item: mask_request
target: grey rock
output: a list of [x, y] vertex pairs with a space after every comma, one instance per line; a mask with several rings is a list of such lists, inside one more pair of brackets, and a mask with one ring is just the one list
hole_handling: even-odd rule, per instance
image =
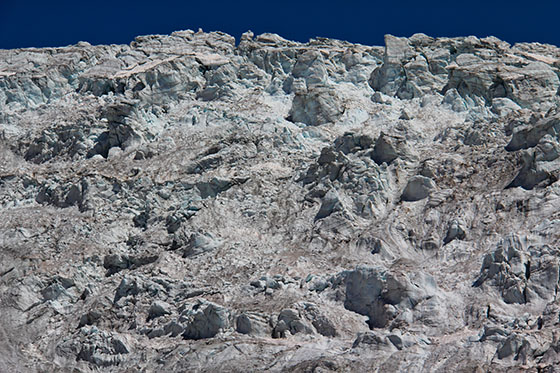
[[43, 289], [41, 293], [45, 301], [52, 300], [56, 300], [60, 295], [65, 293], [65, 288], [60, 284], [56, 282]]
[[174, 321], [170, 322], [164, 326], [164, 334], [170, 335], [171, 337], [175, 337], [179, 335], [184, 332], [184, 327], [182, 326], [178, 323]]
[[419, 303], [435, 294], [436, 288], [433, 278], [420, 273], [411, 275], [415, 280], [416, 285], [412, 285], [409, 275], [403, 274], [396, 275], [380, 268], [360, 267], [348, 273], [346, 281], [346, 295], [344, 306], [350, 310], [369, 317], [368, 324], [370, 328], [384, 328], [397, 316], [394, 311], [404, 310], [413, 308]]
[[222, 244], [221, 240], [215, 238], [212, 234], [208, 233], [197, 232], [190, 234], [184, 231], [181, 231], [176, 234], [173, 243], [173, 249], [181, 249], [184, 257], [189, 257], [194, 256], [217, 249]]
[[353, 343], [352, 348], [368, 346], [368, 347], [373, 346], [380, 348], [389, 346], [389, 342], [387, 337], [382, 337], [373, 332], [369, 331], [367, 332], [359, 333]]
[[549, 257], [550, 251], [546, 248], [535, 249], [528, 251], [518, 236], [512, 234], [499, 242], [495, 251], [485, 256], [479, 277], [472, 286], [480, 286], [488, 280], [500, 290], [505, 303], [525, 303], [542, 298], [546, 300], [550, 299], [554, 296], [558, 282], [558, 275], [555, 271], [558, 267], [558, 261]]
[[150, 331], [147, 331], [146, 335], [149, 339], [158, 338], [163, 336], [167, 333], [166, 332], [164, 328], [156, 328], [154, 329], [147, 329]]
[[[472, 55], [466, 55], [464, 59], [457, 58], [457, 65], [451, 69], [448, 82], [446, 88], [456, 88], [463, 97], [478, 96], [488, 101], [494, 98], [506, 97], [523, 107], [535, 105], [539, 97], [552, 98], [556, 93], [558, 85], [558, 77], [547, 64], [540, 62], [530, 62], [522, 67], [507, 66], [498, 73], [495, 68], [497, 61], [485, 61]], [[520, 82], [533, 89], [527, 91], [518, 89]]]
[[462, 240], [466, 238], [466, 233], [464, 229], [461, 225], [457, 220], [452, 220], [449, 225], [446, 235], [443, 241], [445, 245], [446, 244], [456, 239]]
[[[335, 140], [334, 145], [335, 149], [345, 154], [354, 153], [370, 148], [373, 144], [373, 139], [366, 135], [360, 135], [350, 132], [346, 132], [343, 136], [339, 137]], [[334, 153], [330, 153], [334, 155], [328, 161], [321, 157], [319, 159], [319, 163], [333, 162], [335, 159]]]
[[124, 277], [120, 283], [115, 293], [114, 299], [113, 301], [114, 303], [118, 302], [121, 298], [131, 295], [136, 295], [140, 293], [141, 289], [141, 285], [138, 280], [134, 278]]
[[292, 335], [299, 333], [303, 333], [308, 334], [313, 333], [313, 330], [308, 323], [304, 321], [297, 310], [289, 309], [283, 309], [278, 316], [278, 321], [273, 329], [272, 334], [272, 338], [285, 338], [288, 332]]
[[78, 327], [80, 327], [88, 325], [92, 325], [96, 323], [99, 319], [101, 319], [102, 315], [100, 312], [96, 311], [90, 311], [85, 314], [81, 316]]
[[401, 112], [401, 116], [400, 114], [399, 119], [405, 120], [409, 120], [413, 119], [413, 115], [408, 111], [404, 109]]
[[453, 111], [458, 112], [463, 112], [469, 109], [466, 102], [461, 96], [455, 88], [452, 88], [446, 91], [442, 102], [450, 106]]
[[435, 185], [434, 181], [429, 178], [420, 175], [416, 175], [410, 179], [402, 193], [401, 198], [404, 201], [416, 201], [424, 199], [429, 196], [431, 191], [435, 189]]
[[194, 340], [210, 338], [214, 337], [220, 330], [229, 328], [230, 324], [228, 311], [223, 307], [213, 303], [202, 300], [187, 310], [182, 313], [181, 317], [185, 319], [184, 326], [185, 324], [184, 331], [182, 335], [184, 339], [194, 339]]
[[534, 126], [530, 125], [518, 130], [514, 133], [510, 142], [505, 149], [511, 151], [526, 149], [519, 152], [520, 153], [519, 162], [521, 166], [518, 173], [507, 187], [515, 187], [519, 186], [525, 189], [531, 189], [542, 186], [548, 186], [558, 179], [558, 170], [560, 169], [558, 160], [558, 152], [560, 148], [556, 134], [557, 119], [554, 117], [550, 119], [537, 122]]
[[227, 190], [233, 186], [233, 182], [229, 180], [225, 180], [216, 178], [214, 178], [207, 182], [202, 182], [196, 185], [196, 186], [200, 193], [200, 197], [203, 199], [216, 196], [223, 191]]
[[521, 107], [511, 100], [507, 98], [504, 97], [500, 98], [494, 98], [492, 101], [492, 106], [491, 111], [500, 116], [503, 116], [521, 109]]
[[387, 337], [392, 344], [399, 350], [401, 350], [405, 347], [406, 347], [405, 343], [403, 343], [403, 339], [400, 336], [392, 334]]
[[131, 348], [126, 341], [122, 339], [117, 335], [98, 330], [94, 326], [89, 329], [85, 327], [80, 330], [84, 340], [80, 344], [80, 349], [75, 359], [87, 361], [98, 367], [107, 367], [120, 365], [125, 359], [124, 355], [130, 354]]
[[555, 136], [560, 125], [560, 118], [555, 116], [550, 118], [543, 119], [533, 124], [529, 124], [515, 131], [510, 142], [506, 147], [506, 150], [513, 151], [535, 147], [544, 136], [548, 134]]
[[264, 276], [260, 278], [262, 282], [263, 280], [265, 288], [276, 289], [274, 290], [279, 289], [282, 287], [281, 282], [284, 282], [282, 281], [278, 281], [274, 278], [271, 278], [267, 276]]
[[108, 271], [108, 275], [115, 273], [121, 270], [129, 267], [130, 265], [128, 258], [124, 256], [117, 254], [112, 254], [104, 257], [103, 265]]
[[148, 319], [154, 319], [171, 313], [170, 306], [170, 305], [164, 302], [160, 301], [154, 301], [156, 302], [152, 303], [148, 311]]
[[440, 240], [438, 236], [431, 235], [422, 240], [420, 246], [422, 250], [427, 251], [434, 251], [439, 249], [440, 245]]
[[536, 160], [536, 155], [534, 151], [524, 151], [521, 155], [520, 159], [521, 167], [518, 173], [508, 186], [509, 187], [521, 187], [529, 190], [541, 186], [547, 186], [553, 183], [557, 180], [557, 176], [545, 167], [542, 167], [542, 164]]
[[372, 95], [371, 99], [373, 102], [381, 104], [391, 104], [390, 98], [379, 91], [377, 91]]
[[155, 262], [159, 257], [159, 255], [151, 255], [148, 253], [144, 254], [140, 254], [135, 256], [116, 254], [105, 255], [103, 262], [103, 267], [107, 269], [106, 276], [110, 276], [122, 270], [130, 268], [135, 268]]
[[260, 337], [271, 336], [272, 330], [266, 317], [262, 315], [257, 314], [253, 313], [243, 313], [236, 318], [236, 330], [242, 334], [246, 334], [254, 336], [262, 336]]
[[509, 336], [497, 350], [497, 358], [502, 359], [509, 357], [513, 355], [517, 355], [522, 347], [526, 342], [516, 334], [513, 334]]
[[504, 341], [511, 333], [499, 327], [494, 327], [484, 326], [483, 334], [482, 335], [480, 339], [481, 343], [487, 340], [490, 340], [498, 342]]
[[338, 336], [335, 325], [329, 319], [329, 318], [322, 313], [318, 306], [312, 303], [304, 303], [303, 306], [303, 311], [306, 319], [310, 320], [313, 326], [318, 333], [326, 337], [334, 337]]
[[323, 198], [322, 203], [318, 212], [315, 217], [315, 221], [316, 220], [322, 219], [328, 216], [335, 212], [343, 210], [342, 202], [341, 204], [337, 191], [332, 189], [327, 192]]
[[319, 37], [304, 43], [286, 40], [278, 35], [245, 33], [239, 41], [224, 33], [185, 30], [166, 35], [139, 36], [127, 45], [93, 45], [83, 42], [65, 47], [0, 50], [0, 325], [0, 371], [263, 371], [512, 371], [555, 371], [560, 361], [558, 289], [560, 268], [558, 244], [560, 190], [559, 93], [560, 48], [539, 42], [510, 45], [493, 37], [385, 37], [385, 46], [368, 46]]
[[50, 204], [61, 208], [65, 208], [77, 205], [80, 209], [84, 209], [83, 202], [83, 191], [84, 185], [75, 185], [71, 184], [63, 185], [58, 185], [46, 185], [40, 190], [35, 199], [39, 204]]
[[133, 222], [136, 227], [141, 227], [139, 228], [147, 229], [148, 223], [150, 216], [149, 211], [144, 211], [139, 214], [135, 216], [134, 215]]
[[372, 155], [372, 159], [379, 164], [385, 163], [389, 164], [397, 158], [403, 155], [404, 145], [404, 139], [399, 138], [394, 136], [390, 136], [381, 132], [381, 135], [377, 138]]
[[321, 53], [311, 50], [309, 50], [298, 56], [295, 64], [292, 70], [292, 74], [295, 79], [299, 78], [304, 79], [307, 87], [319, 86], [325, 84], [327, 79], [327, 70]]
[[288, 119], [293, 122], [300, 122], [308, 125], [315, 126], [329, 123], [336, 122], [344, 112], [344, 108], [341, 103], [334, 90], [324, 87], [317, 87], [315, 88], [310, 88], [304, 93], [296, 93], [289, 114]]
[[[399, 38], [389, 35], [385, 35], [385, 54], [382, 65], [372, 72], [369, 82], [373, 89], [392, 96], [397, 95], [401, 98], [410, 98], [419, 93], [419, 89], [413, 83], [409, 83], [405, 77], [406, 74], [404, 66], [408, 60], [412, 59], [416, 54], [406, 38]], [[418, 70], [422, 71], [424, 66], [427, 71], [427, 64], [419, 59], [410, 63], [411, 70]]]

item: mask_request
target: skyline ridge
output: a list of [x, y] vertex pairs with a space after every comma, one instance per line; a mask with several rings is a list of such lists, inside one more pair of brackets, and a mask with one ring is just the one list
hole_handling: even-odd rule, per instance
[[384, 34], [408, 37], [415, 33], [423, 33], [432, 37], [485, 36], [494, 36], [511, 44], [519, 42], [538, 42], [547, 44], [560, 45], [560, 37], [554, 29], [556, 15], [560, 9], [560, 4], [528, 7], [509, 2], [506, 7], [498, 2], [471, 1], [468, 6], [437, 1], [429, 4], [419, 4], [405, 0], [399, 4], [358, 1], [352, 1], [343, 6], [339, 2], [327, 1], [323, 3], [286, 1], [281, 4], [264, 4], [254, 1], [232, 4], [219, 1], [213, 2], [211, 10], [207, 5], [195, 3], [179, 3], [168, 0], [159, 1], [156, 6], [151, 1], [119, 2], [77, 3], [66, 0], [51, 4], [32, 0], [24, 3], [6, 2], [0, 5], [0, 49], [30, 47], [58, 47], [86, 41], [92, 44], [127, 44], [138, 35], [165, 34], [180, 30], [201, 28], [206, 31], [218, 30], [230, 34], [238, 39], [243, 32], [251, 29], [256, 35], [268, 32], [278, 34], [287, 39], [303, 42], [315, 37], [324, 37], [368, 45], [382, 45]]

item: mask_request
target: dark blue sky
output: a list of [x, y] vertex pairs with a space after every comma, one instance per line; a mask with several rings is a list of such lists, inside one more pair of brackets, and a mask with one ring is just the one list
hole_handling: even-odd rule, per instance
[[560, 1], [535, 1], [529, 2], [480, 0], [464, 1], [458, 0], [436, 1], [365, 1], [357, 0], [316, 2], [304, 0], [276, 2], [266, 1], [172, 1], [168, 0], [104, 1], [54, 0], [50, 1], [0, 0], [0, 48], [62, 46], [84, 40], [94, 44], [129, 43], [136, 35], [155, 34], [167, 34], [176, 30], [201, 28], [205, 31], [224, 31], [238, 38], [242, 32], [250, 29], [257, 34], [264, 32], [275, 32], [288, 39], [304, 41], [317, 36], [331, 37], [371, 45], [383, 45], [383, 35], [389, 33], [400, 36], [409, 36], [416, 32], [422, 32], [432, 36], [494, 35], [511, 43], [522, 41], [535, 41], [560, 45], [560, 31], [557, 25], [560, 12]]

